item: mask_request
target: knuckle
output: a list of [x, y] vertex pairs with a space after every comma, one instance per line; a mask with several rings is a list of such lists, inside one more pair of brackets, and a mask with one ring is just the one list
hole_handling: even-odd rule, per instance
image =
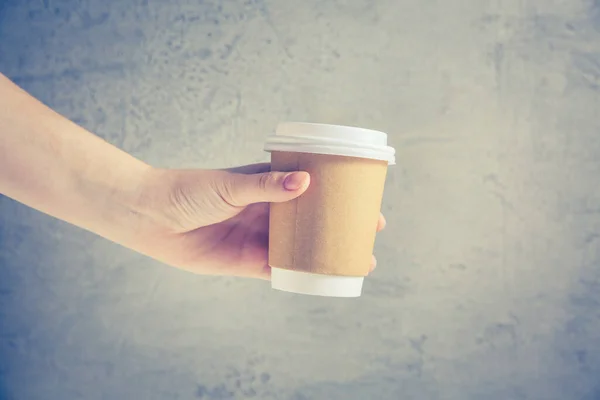
[[265, 190], [272, 186], [275, 183], [276, 179], [273, 174], [269, 173], [265, 173], [260, 175], [258, 182], [260, 189]]
[[215, 191], [226, 206], [235, 207], [237, 203], [236, 198], [233, 181], [225, 176], [220, 177], [220, 178], [213, 182], [214, 188], [215, 186]]

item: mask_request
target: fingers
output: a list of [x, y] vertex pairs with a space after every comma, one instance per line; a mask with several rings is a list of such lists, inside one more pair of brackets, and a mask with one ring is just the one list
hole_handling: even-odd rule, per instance
[[377, 261], [375, 256], [373, 254], [372, 258], [369, 272], [374, 272], [372, 271], [376, 268], [377, 264]]
[[[380, 212], [380, 214], [377, 225], [377, 232], [379, 232], [386, 228], [385, 227], [387, 223], [385, 217]], [[373, 254], [370, 268], [370, 272], [371, 272], [375, 269], [377, 265], [377, 261], [375, 256]]]
[[377, 225], [377, 232], [379, 232], [385, 229], [386, 224], [386, 220], [384, 216], [380, 213], [379, 219]]
[[291, 200], [299, 196], [306, 191], [310, 183], [310, 177], [308, 173], [300, 171], [294, 172], [270, 172], [255, 174], [248, 174], [232, 173], [223, 183], [220, 193], [224, 200], [233, 206], [238, 207], [243, 207], [251, 204], [263, 202], [283, 202]]
[[257, 275], [256, 277], [259, 279], [270, 281], [271, 277], [271, 267], [267, 265], [263, 267]]

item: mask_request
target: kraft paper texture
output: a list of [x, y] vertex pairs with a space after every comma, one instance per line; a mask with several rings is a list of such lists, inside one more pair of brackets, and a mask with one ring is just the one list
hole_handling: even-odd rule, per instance
[[271, 157], [272, 171], [308, 171], [311, 176], [311, 184], [307, 191], [297, 199], [284, 203], [272, 203], [270, 207], [269, 265], [278, 268], [330, 275], [347, 276], [366, 276], [369, 272], [388, 165], [386, 161], [340, 156], [287, 152], [272, 152]]

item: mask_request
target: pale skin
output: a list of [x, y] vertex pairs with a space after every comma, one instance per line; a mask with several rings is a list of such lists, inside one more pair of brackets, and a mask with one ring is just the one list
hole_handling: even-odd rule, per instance
[[[0, 74], [0, 193], [33, 208], [172, 266], [198, 274], [235, 276], [269, 279], [268, 252], [268, 203], [289, 201], [301, 195], [310, 186], [310, 176], [305, 172], [286, 173], [270, 171], [270, 164], [257, 164], [222, 170], [195, 169], [191, 170], [154, 168], [113, 146], [45, 106]], [[378, 221], [373, 221], [379, 231], [385, 227], [385, 219], [381, 215]], [[373, 256], [371, 270], [377, 262]]]

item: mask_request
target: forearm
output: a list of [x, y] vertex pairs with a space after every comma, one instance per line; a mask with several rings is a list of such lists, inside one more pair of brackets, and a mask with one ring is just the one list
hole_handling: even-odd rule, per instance
[[0, 74], [0, 193], [43, 212], [98, 234], [116, 242], [127, 244], [135, 233], [135, 208], [141, 184], [150, 167], [92, 134], [53, 111], [26, 93]]

